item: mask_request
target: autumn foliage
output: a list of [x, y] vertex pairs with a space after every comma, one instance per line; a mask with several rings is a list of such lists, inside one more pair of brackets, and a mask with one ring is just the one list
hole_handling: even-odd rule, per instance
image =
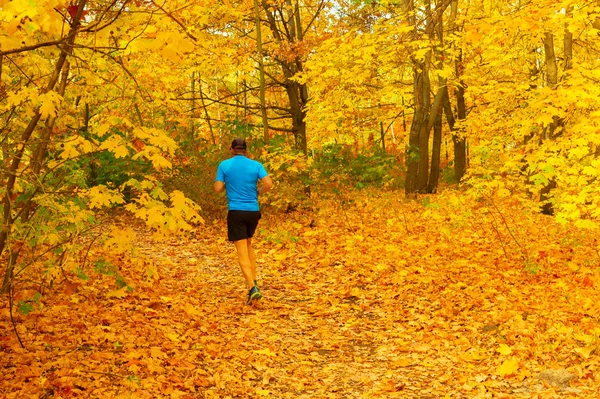
[[[600, 65], [597, 46], [600, 33], [600, 4], [596, 1], [279, 0], [208, 1], [0, 0], [0, 365], [1, 397], [282, 397], [519, 397], [598, 396], [598, 316], [600, 189]], [[216, 169], [233, 137], [247, 138], [251, 156], [263, 162], [276, 187], [261, 199], [263, 216], [256, 239], [264, 300], [258, 306], [243, 306], [244, 292], [232, 247], [225, 239], [225, 199], [210, 190]]]

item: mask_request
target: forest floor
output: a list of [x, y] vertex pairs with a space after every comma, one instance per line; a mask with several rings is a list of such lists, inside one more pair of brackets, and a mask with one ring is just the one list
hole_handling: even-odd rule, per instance
[[420, 201], [406, 201], [400, 193], [322, 201], [313, 210], [278, 214], [265, 212], [255, 239], [259, 269], [259, 283], [264, 299], [252, 306], [245, 305], [246, 293], [233, 246], [226, 241], [224, 221], [205, 224], [183, 238], [157, 239], [141, 227], [135, 228], [136, 256], [152, 271], [144, 276], [127, 268], [128, 259], [113, 260], [134, 291], [114, 294], [114, 279], [96, 278], [81, 284], [70, 284], [43, 298], [43, 308], [15, 320], [26, 349], [21, 349], [13, 331], [6, 302], [0, 305], [0, 398], [102, 397], [137, 398], [506, 398], [600, 397], [600, 323], [600, 262], [593, 234], [557, 225], [551, 218], [527, 212], [509, 203], [478, 204], [470, 209], [452, 195]]

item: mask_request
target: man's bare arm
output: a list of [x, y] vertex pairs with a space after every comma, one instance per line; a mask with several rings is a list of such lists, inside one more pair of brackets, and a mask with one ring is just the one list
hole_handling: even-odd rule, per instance
[[261, 181], [261, 185], [258, 189], [258, 194], [260, 195], [265, 193], [271, 189], [273, 185], [272, 178], [271, 180], [270, 176], [265, 176]]
[[215, 181], [214, 184], [214, 191], [218, 193], [222, 192], [225, 188], [225, 183], [220, 181]]

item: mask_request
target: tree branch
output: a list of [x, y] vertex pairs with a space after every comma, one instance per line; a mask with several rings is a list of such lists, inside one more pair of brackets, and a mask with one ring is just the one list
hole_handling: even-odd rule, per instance
[[185, 25], [170, 13], [163, 8], [163, 7], [159, 5], [153, 0], [151, 0], [153, 5], [154, 5], [162, 11], [178, 25], [183, 29], [184, 33], [194, 41], [197, 42], [197, 38], [188, 32], [185, 26]]

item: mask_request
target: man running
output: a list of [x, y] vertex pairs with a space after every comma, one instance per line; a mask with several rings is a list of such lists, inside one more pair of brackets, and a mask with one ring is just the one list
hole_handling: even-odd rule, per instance
[[[230, 151], [233, 156], [219, 164], [213, 190], [218, 193], [225, 190], [228, 202], [228, 214], [227, 218], [228, 234], [228, 239], [234, 243], [237, 252], [239, 264], [247, 284], [248, 292], [247, 304], [251, 304], [253, 300], [263, 298], [257, 286], [256, 275], [256, 263], [255, 254], [252, 245], [252, 238], [261, 215], [257, 196], [270, 190], [273, 183], [262, 164], [246, 157], [247, 146], [245, 139], [237, 138], [232, 141]], [[257, 182], [261, 181], [261, 185], [257, 189]]]

